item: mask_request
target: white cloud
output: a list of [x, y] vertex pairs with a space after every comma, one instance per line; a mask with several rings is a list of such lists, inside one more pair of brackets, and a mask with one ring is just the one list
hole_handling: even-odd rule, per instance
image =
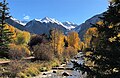
[[27, 15], [22, 18], [25, 20], [29, 20], [30, 18], [31, 17]]

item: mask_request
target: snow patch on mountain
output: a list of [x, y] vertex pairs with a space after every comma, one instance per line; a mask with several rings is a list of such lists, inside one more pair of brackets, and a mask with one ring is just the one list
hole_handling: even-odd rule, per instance
[[41, 20], [41, 21], [47, 23], [51, 23], [49, 22], [54, 23], [55, 23], [59, 25], [64, 25], [62, 23], [55, 19], [49, 18], [50, 17], [46, 17]]
[[11, 19], [16, 22], [24, 26], [27, 24], [25, 23], [24, 23], [15, 18], [11, 17], [10, 19]]
[[71, 30], [78, 26], [78, 25], [68, 21], [64, 22], [63, 23], [64, 27], [65, 26], [70, 30]]
[[58, 21], [58, 20], [52, 18], [46, 17], [42, 19], [35, 19], [33, 20], [43, 23], [47, 23], [45, 24], [50, 23], [54, 23], [62, 26], [68, 30], [74, 29], [76, 26], [79, 26], [75, 24], [67, 21], [68, 22], [63, 22], [63, 23]]
[[59, 25], [64, 25], [62, 23], [57, 20], [47, 17], [46, 17], [42, 19], [33, 19], [42, 23], [55, 23]]

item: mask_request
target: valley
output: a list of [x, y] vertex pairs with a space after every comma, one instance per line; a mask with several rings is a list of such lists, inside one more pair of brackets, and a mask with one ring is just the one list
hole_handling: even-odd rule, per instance
[[84, 1], [76, 0], [57, 0], [59, 1], [51, 0], [15, 0], [11, 1], [5, 0], [1, 0], [0, 3], [0, 78], [120, 78], [120, 0], [110, 0], [106, 2], [105, 0], [92, 0], [88, 1], [82, 0]]

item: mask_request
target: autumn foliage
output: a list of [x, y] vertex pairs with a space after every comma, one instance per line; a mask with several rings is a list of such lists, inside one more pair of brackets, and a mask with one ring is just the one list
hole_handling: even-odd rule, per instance
[[[97, 36], [98, 32], [97, 33], [97, 28], [93, 27], [91, 28], [89, 28], [86, 32], [84, 36], [84, 41], [85, 45], [83, 46], [88, 47], [90, 47], [90, 44], [92, 43], [90, 43], [93, 36]], [[101, 24], [101, 22], [97, 22], [100, 24]]]
[[18, 30], [18, 29], [8, 24], [5, 24], [4, 30], [5, 29], [6, 30], [10, 29], [9, 30], [12, 34], [11, 38], [11, 42], [8, 46], [9, 49], [8, 56], [10, 59], [21, 59], [22, 57], [26, 57], [30, 55], [31, 54], [29, 49], [27, 45], [30, 40], [30, 33], [25, 31]]
[[71, 32], [67, 34], [69, 35], [67, 37], [68, 43], [68, 45], [75, 48], [77, 50], [81, 49], [80, 48], [80, 44], [79, 46], [80, 40], [79, 36], [77, 32]]
[[29, 50], [26, 46], [20, 45], [10, 44], [9, 47], [10, 45], [9, 58], [14, 59], [21, 59], [21, 58], [30, 56], [30, 54], [31, 54]]
[[58, 53], [56, 54], [61, 54], [63, 52], [64, 46], [64, 39], [65, 35], [59, 30], [57, 29], [55, 29], [51, 31], [51, 40], [52, 38], [51, 43], [54, 48], [54, 52], [55, 51]]

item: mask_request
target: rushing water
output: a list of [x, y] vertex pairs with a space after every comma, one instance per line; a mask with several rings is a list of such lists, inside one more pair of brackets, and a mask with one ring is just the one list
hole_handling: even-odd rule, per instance
[[[37, 76], [39, 77], [34, 77], [37, 78], [85, 78], [86, 75], [81, 75], [83, 74], [79, 71], [71, 70], [53, 70], [51, 71], [56, 71], [56, 73], [51, 72], [47, 73], [45, 74], [47, 75], [42, 75], [44, 74]], [[69, 74], [69, 76], [65, 76], [61, 75], [65, 72]], [[43, 73], [45, 73], [44, 71]]]
[[[71, 70], [62, 70], [56, 69], [58, 70], [52, 70], [47, 72], [43, 72], [38, 76], [33, 78], [85, 78], [87, 74], [85, 73], [83, 76], [81, 71]], [[77, 62], [82, 64], [83, 62], [82, 58], [80, 57], [82, 57], [81, 54], [82, 53], [77, 53], [79, 54], [75, 57], [79, 57], [76, 59], [70, 59], [72, 60], [76, 60]], [[65, 66], [68, 67], [72, 68], [73, 66], [74, 65], [70, 62]], [[63, 73], [66, 73], [70, 76], [63, 76]], [[54, 71], [54, 72], [53, 73], [53, 71]]]

